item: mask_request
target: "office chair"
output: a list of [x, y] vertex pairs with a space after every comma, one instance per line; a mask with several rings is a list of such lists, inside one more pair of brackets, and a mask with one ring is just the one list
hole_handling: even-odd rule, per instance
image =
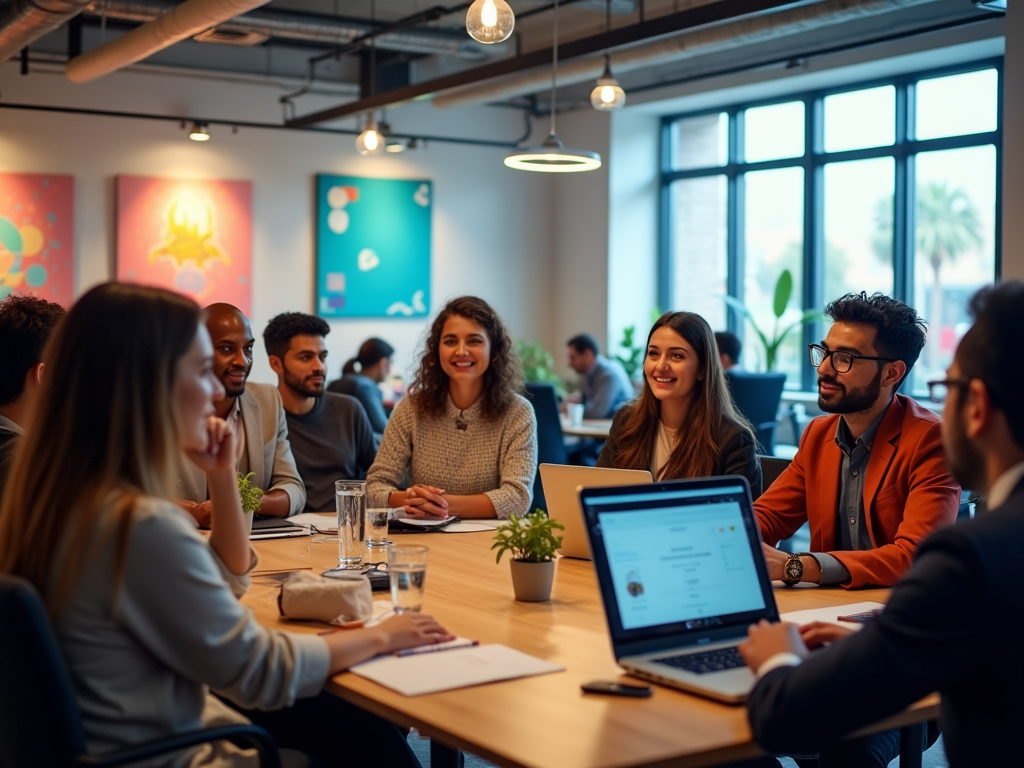
[[86, 755], [85, 750], [85, 733], [72, 682], [38, 593], [29, 582], [19, 577], [0, 574], [0, 698], [0, 765], [4, 768], [70, 768], [80, 766], [103, 768], [126, 765], [208, 742], [228, 740], [256, 749], [263, 768], [281, 768], [279, 753], [270, 734], [255, 725], [238, 725], [214, 728], [170, 736], [101, 755]]
[[758, 373], [730, 370], [725, 373], [735, 405], [755, 428], [761, 453], [772, 455], [774, 448], [776, 418], [786, 377], [785, 373]]
[[[568, 464], [568, 460], [558, 407], [557, 395], [552, 384], [531, 382], [526, 384], [527, 396], [534, 408], [537, 421], [538, 463]], [[546, 511], [547, 507], [538, 470], [534, 483], [534, 494], [531, 510], [540, 508]]]

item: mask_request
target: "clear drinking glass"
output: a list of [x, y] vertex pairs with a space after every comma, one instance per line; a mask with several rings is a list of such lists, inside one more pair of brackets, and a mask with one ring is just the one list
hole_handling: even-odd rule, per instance
[[424, 546], [391, 546], [387, 552], [391, 597], [395, 613], [419, 612], [422, 606], [428, 548]]
[[361, 481], [337, 480], [335, 484], [339, 550], [339, 561], [338, 568], [347, 569], [361, 568], [365, 553], [365, 530], [366, 483]]
[[389, 512], [389, 508], [367, 508], [365, 521], [366, 537], [366, 542], [368, 547], [373, 548], [386, 547], [394, 544], [387, 539]]

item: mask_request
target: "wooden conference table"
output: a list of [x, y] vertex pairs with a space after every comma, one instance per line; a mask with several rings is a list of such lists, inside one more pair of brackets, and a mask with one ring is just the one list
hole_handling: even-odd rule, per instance
[[[613, 657], [593, 568], [589, 561], [559, 558], [551, 602], [523, 603], [514, 601], [507, 557], [497, 566], [490, 548], [493, 532], [390, 535], [395, 542], [429, 546], [424, 610], [435, 616], [453, 633], [485, 643], [500, 643], [566, 667], [563, 672], [408, 698], [351, 673], [338, 674], [327, 684], [329, 692], [403, 726], [413, 726], [447, 747], [469, 751], [502, 766], [522, 768], [624, 768], [628, 766], [706, 766], [754, 756], [761, 752], [752, 742], [744, 707], [729, 706], [656, 685], [649, 700], [581, 694], [580, 684], [592, 680], [625, 678]], [[253, 542], [262, 560], [255, 571], [309, 567], [318, 573], [336, 564], [337, 540], [314, 537]], [[886, 599], [888, 590], [847, 591], [814, 587], [787, 589], [780, 586], [775, 592], [780, 612]], [[278, 582], [254, 574], [253, 587], [244, 599], [262, 624], [299, 632], [323, 632], [324, 624], [280, 622], [277, 602]], [[886, 727], [905, 726], [938, 717], [936, 696], [886, 722]]]

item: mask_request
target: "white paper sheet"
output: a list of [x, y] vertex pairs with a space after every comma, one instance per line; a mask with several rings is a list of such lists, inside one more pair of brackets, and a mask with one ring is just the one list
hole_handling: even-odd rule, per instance
[[379, 657], [352, 667], [352, 672], [407, 696], [415, 696], [492, 682], [563, 671], [564, 667], [533, 657], [502, 645], [493, 644], [448, 651], [402, 657], [390, 656]]
[[301, 513], [287, 518], [288, 521], [296, 525], [307, 527], [315, 525], [317, 529], [325, 533], [337, 534], [337, 521], [335, 513]]
[[460, 533], [475, 532], [492, 531], [496, 529], [492, 526], [479, 522], [475, 521], [460, 521], [452, 524], [442, 529], [443, 533]]
[[864, 624], [859, 623], [838, 621], [838, 616], [847, 616], [882, 609], [885, 605], [875, 602], [862, 602], [852, 604], [789, 612], [780, 615], [781, 620], [802, 625], [817, 621], [834, 624], [849, 629], [859, 630]]

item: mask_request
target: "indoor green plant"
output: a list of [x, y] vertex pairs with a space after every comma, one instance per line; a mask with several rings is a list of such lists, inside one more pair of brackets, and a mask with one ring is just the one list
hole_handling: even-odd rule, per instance
[[549, 600], [555, 567], [554, 557], [556, 550], [561, 546], [562, 538], [554, 535], [554, 530], [564, 530], [564, 526], [549, 518], [543, 510], [537, 509], [523, 518], [512, 517], [496, 530], [495, 539], [491, 549], [497, 549], [496, 562], [500, 563], [503, 554], [508, 551], [512, 554], [511, 569], [514, 591], [517, 600], [533, 602]]
[[816, 310], [804, 310], [798, 318], [784, 326], [780, 330], [780, 321], [787, 310], [793, 288], [793, 278], [789, 269], [784, 269], [778, 279], [775, 286], [772, 309], [774, 316], [771, 338], [757, 325], [751, 312], [743, 302], [732, 296], [723, 296], [727, 304], [741, 315], [745, 316], [761, 342], [764, 350], [765, 370], [770, 372], [775, 369], [779, 349], [790, 332], [821, 317], [822, 313]]
[[237, 474], [237, 485], [241, 499], [243, 512], [247, 513], [251, 512], [255, 513], [259, 512], [260, 506], [260, 500], [265, 492], [252, 484], [251, 479], [255, 473], [251, 472], [244, 476], [240, 473]]
[[554, 361], [552, 356], [539, 341], [528, 341], [520, 339], [516, 341], [516, 350], [522, 365], [525, 382], [546, 383], [553, 385], [557, 396], [561, 401], [566, 394], [561, 381], [554, 371]]

